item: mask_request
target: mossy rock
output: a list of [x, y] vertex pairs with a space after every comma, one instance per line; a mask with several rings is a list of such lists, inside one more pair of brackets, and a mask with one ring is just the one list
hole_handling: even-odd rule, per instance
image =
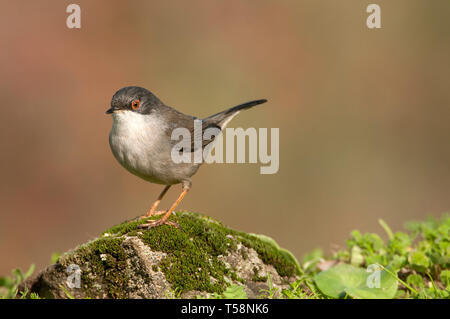
[[[222, 293], [230, 284], [241, 284], [250, 298], [256, 298], [261, 294], [261, 290], [268, 288], [265, 280], [269, 274], [274, 287], [284, 288], [296, 279], [299, 272], [298, 264], [294, 258], [272, 240], [256, 235], [235, 231], [208, 217], [196, 213], [178, 212], [169, 219], [181, 225], [179, 229], [166, 225], [147, 230], [137, 227], [146, 220], [128, 221], [107, 230], [98, 238], [62, 255], [56, 263], [25, 283], [29, 292], [37, 292], [41, 297], [54, 298], [169, 298], [177, 296], [188, 298], [207, 295], [211, 293]], [[74, 286], [78, 275], [79, 288]]]

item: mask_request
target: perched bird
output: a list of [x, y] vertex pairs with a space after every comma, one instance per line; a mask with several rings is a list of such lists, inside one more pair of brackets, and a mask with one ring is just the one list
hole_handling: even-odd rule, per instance
[[[139, 226], [146, 228], [167, 224], [178, 227], [176, 223], [169, 221], [169, 217], [190, 189], [191, 185], [191, 178], [197, 171], [201, 163], [177, 163], [172, 160], [171, 151], [178, 142], [171, 138], [173, 130], [177, 128], [186, 128], [194, 137], [194, 120], [198, 120], [195, 116], [186, 115], [166, 105], [149, 91], [140, 87], [131, 86], [122, 88], [116, 92], [112, 98], [111, 105], [105, 114], [112, 114], [113, 122], [109, 137], [109, 142], [113, 155], [122, 166], [130, 172], [149, 182], [166, 185], [162, 192], [143, 218], [159, 215], [164, 216], [157, 220], [150, 221]], [[241, 104], [203, 119], [201, 123], [201, 131], [211, 128], [222, 130], [231, 119], [241, 111], [266, 102], [268, 100], [262, 99]], [[182, 184], [182, 192], [170, 208], [166, 211], [157, 211], [158, 206], [163, 197], [173, 184]], [[195, 151], [193, 142], [191, 147], [181, 148], [179, 152], [191, 152]], [[205, 147], [215, 139], [214, 135], [210, 140], [202, 141], [201, 147]]]

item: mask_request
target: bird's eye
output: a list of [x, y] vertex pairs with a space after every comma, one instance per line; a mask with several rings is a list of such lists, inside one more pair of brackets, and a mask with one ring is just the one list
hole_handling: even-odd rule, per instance
[[131, 104], [131, 108], [134, 110], [137, 110], [140, 106], [140, 100], [136, 99], [137, 100], [133, 100]]

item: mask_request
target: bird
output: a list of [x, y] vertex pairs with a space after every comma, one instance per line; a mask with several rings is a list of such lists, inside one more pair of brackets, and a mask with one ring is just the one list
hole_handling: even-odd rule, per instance
[[[172, 132], [177, 128], [187, 129], [194, 137], [195, 129], [194, 121], [200, 119], [194, 116], [184, 114], [165, 104], [149, 90], [138, 86], [127, 86], [118, 90], [112, 97], [110, 107], [105, 114], [111, 114], [113, 121], [109, 136], [109, 145], [116, 160], [129, 172], [151, 183], [165, 185], [163, 190], [145, 214], [139, 218], [147, 220], [140, 224], [140, 228], [151, 228], [166, 224], [179, 228], [178, 224], [169, 220], [170, 216], [191, 188], [192, 184], [191, 178], [197, 171], [202, 163], [192, 162], [175, 162], [171, 156], [177, 141], [172, 139]], [[266, 102], [266, 98], [243, 103], [205, 118], [201, 119], [201, 133], [210, 128], [222, 131], [231, 119], [240, 112]], [[161, 201], [171, 186], [181, 184], [181, 193], [168, 210], [161, 211], [157, 210]], [[193, 142], [189, 147], [181, 147], [177, 151], [181, 153], [192, 154], [196, 149]], [[202, 140], [200, 147], [204, 148], [214, 141], [218, 134], [207, 140]], [[149, 220], [150, 217], [164, 215], [160, 218]]]

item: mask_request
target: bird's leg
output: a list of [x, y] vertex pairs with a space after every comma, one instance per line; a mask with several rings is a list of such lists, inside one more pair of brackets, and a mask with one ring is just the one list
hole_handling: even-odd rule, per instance
[[146, 214], [147, 215], [141, 216], [141, 219], [146, 218], [153, 216], [164, 214], [167, 212], [165, 211], [156, 211], [157, 208], [162, 199], [167, 192], [171, 186], [172, 185], [167, 185], [160, 194], [157, 199], [152, 205], [151, 207]]
[[177, 199], [172, 205], [168, 211], [163, 215], [163, 217], [158, 220], [151, 221], [148, 223], [139, 225], [140, 228], [151, 228], [162, 225], [163, 224], [168, 224], [173, 226], [179, 229], [179, 225], [173, 222], [169, 221], [168, 220], [168, 219], [172, 213], [176, 208], [182, 200], [189, 190], [189, 187], [183, 186], [183, 189], [181, 193]]

